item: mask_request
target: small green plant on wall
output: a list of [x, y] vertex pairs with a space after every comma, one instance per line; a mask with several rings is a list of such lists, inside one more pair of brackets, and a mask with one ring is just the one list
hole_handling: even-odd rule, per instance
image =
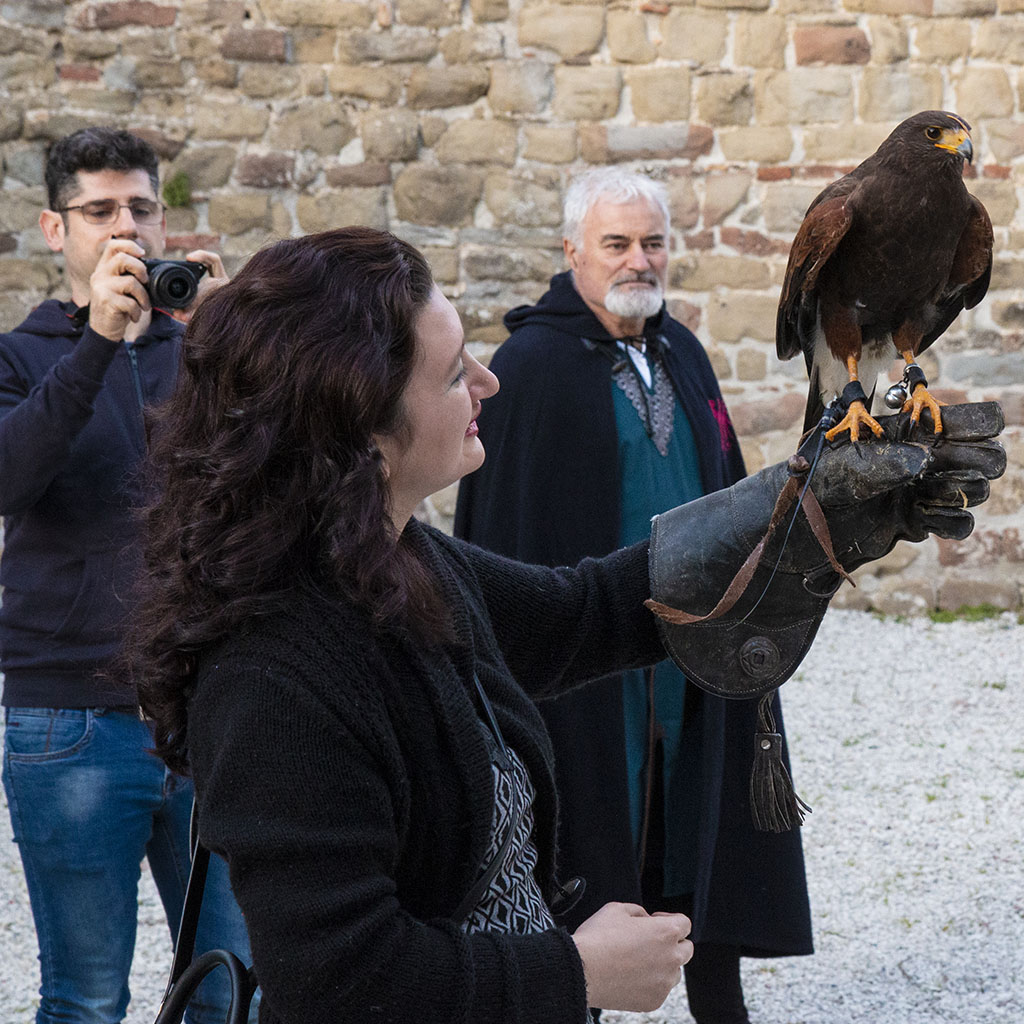
[[188, 206], [191, 202], [191, 186], [188, 174], [183, 171], [179, 171], [166, 181], [163, 187], [163, 198], [167, 206], [172, 208]]

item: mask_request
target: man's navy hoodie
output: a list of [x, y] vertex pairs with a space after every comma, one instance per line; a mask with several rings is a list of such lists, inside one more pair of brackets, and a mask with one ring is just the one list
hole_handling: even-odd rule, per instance
[[50, 299], [37, 307], [15, 331], [0, 336], [0, 513], [4, 518], [4, 546], [0, 567], [0, 667], [4, 672], [4, 706], [113, 707], [134, 705], [134, 693], [103, 672], [118, 650], [140, 556], [137, 511], [143, 497], [142, 461], [145, 454], [143, 407], [168, 398], [177, 372], [182, 326], [163, 313], [155, 312], [149, 332], [131, 344], [114, 344], [85, 325], [86, 310]]

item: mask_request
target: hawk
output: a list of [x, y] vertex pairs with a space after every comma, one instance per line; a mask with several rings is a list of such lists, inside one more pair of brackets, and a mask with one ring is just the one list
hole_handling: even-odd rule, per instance
[[804, 353], [810, 380], [804, 430], [811, 430], [819, 421], [826, 405], [857, 381], [846, 395], [864, 397], [850, 402], [844, 419], [825, 434], [831, 440], [845, 429], [855, 442], [863, 425], [880, 437], [883, 430], [868, 412], [879, 372], [889, 367], [897, 352], [906, 362], [907, 399], [903, 406], [916, 424], [924, 408], [931, 412], [936, 434], [941, 431], [940, 403], [929, 392], [914, 359], [945, 331], [962, 309], [976, 306], [989, 288], [994, 231], [984, 205], [968, 192], [963, 181], [964, 161], [974, 157], [969, 124], [954, 113], [924, 110], [899, 124], [871, 157], [825, 188], [811, 203], [792, 244], [777, 314], [776, 341], [780, 360]]

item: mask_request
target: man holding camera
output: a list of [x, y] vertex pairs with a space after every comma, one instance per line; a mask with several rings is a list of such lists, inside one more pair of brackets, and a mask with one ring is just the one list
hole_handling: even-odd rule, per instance
[[[0, 565], [0, 666], [4, 674], [5, 733], [3, 779], [39, 939], [42, 986], [36, 1022], [121, 1022], [129, 1001], [128, 979], [134, 948], [141, 859], [147, 857], [174, 934], [178, 929], [189, 867], [190, 781], [169, 774], [148, 750], [153, 740], [147, 724], [137, 717], [135, 690], [113, 669], [140, 562], [137, 511], [144, 497], [145, 407], [167, 397], [174, 383], [188, 308], [167, 312], [155, 304], [145, 259], [163, 256], [167, 227], [158, 194], [158, 158], [148, 143], [124, 131], [92, 126], [61, 139], [51, 147], [46, 170], [49, 206], [39, 217], [47, 247], [63, 254], [72, 301], [45, 300], [17, 329], [0, 337], [0, 512], [4, 517], [5, 544]], [[228, 947], [249, 962], [245, 925], [231, 894], [224, 861], [212, 858], [196, 949]], [[228, 986], [216, 971], [200, 990], [188, 1019], [199, 1024], [224, 1021]], [[200, 293], [227, 280], [219, 255], [197, 250], [187, 258], [207, 271]], [[179, 267], [177, 290], [188, 302], [192, 273]]]

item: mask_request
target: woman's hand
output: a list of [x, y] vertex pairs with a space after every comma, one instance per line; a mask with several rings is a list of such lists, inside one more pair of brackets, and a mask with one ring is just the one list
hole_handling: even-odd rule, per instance
[[605, 1009], [636, 1011], [652, 1011], [661, 1006], [670, 991], [680, 980], [682, 966], [693, 957], [693, 946], [687, 937], [691, 928], [690, 919], [681, 914], [649, 914], [637, 904], [609, 903], [581, 924], [573, 936], [583, 963], [589, 1005]]

